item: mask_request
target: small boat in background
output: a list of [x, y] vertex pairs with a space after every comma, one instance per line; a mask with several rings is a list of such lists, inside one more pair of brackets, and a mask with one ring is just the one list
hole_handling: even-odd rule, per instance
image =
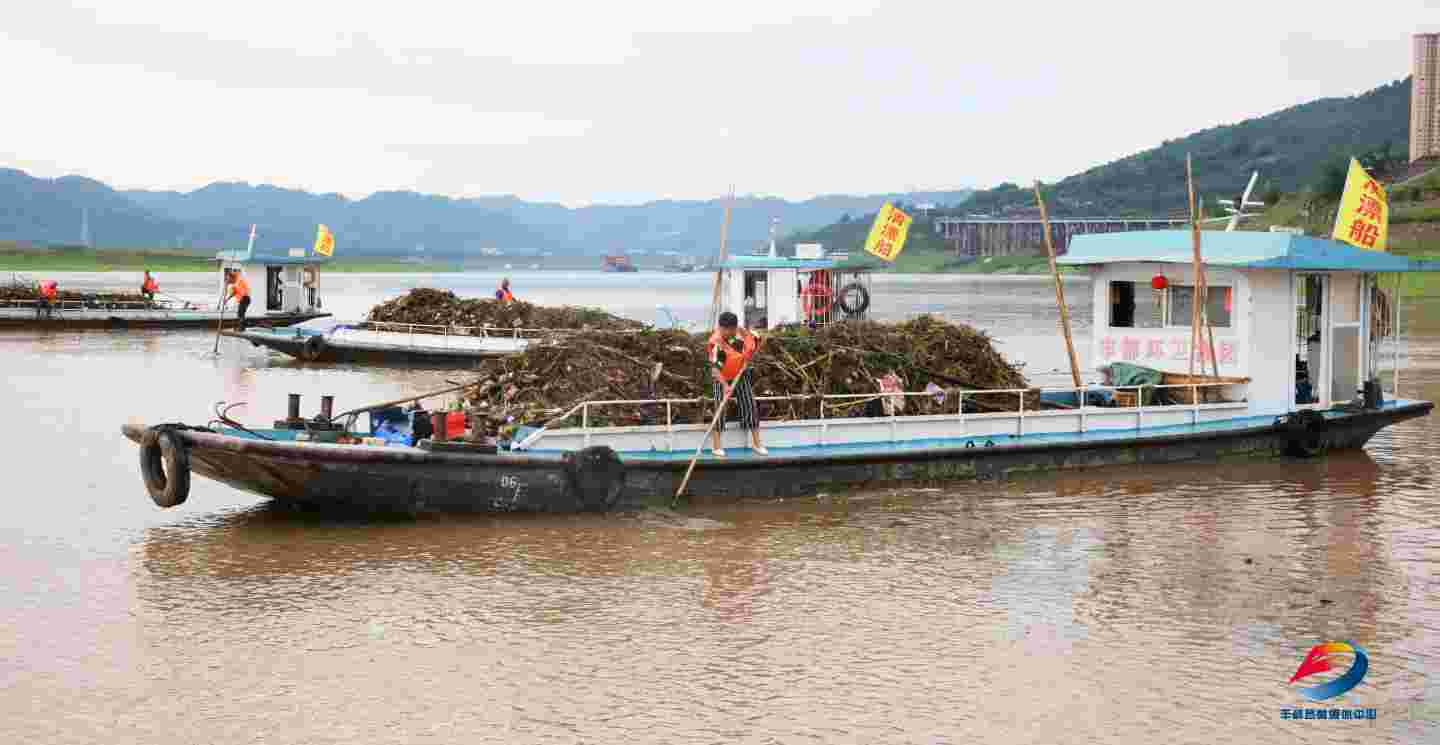
[[[172, 300], [146, 300], [138, 297], [98, 293], [89, 296], [62, 292], [60, 299], [48, 305], [37, 299], [18, 298], [0, 299], [0, 326], [50, 328], [215, 328], [219, 325], [232, 328], [238, 325], [234, 303], [222, 310], [211, 304]], [[221, 269], [238, 269], [244, 272], [257, 292], [246, 318], [247, 325], [261, 328], [301, 323], [331, 315], [321, 310], [320, 269], [328, 257], [310, 255], [303, 249], [295, 249], [285, 256], [258, 256], [249, 249], [242, 251], [222, 251], [214, 259]]]
[[227, 331], [226, 336], [249, 341], [252, 345], [271, 349], [308, 362], [332, 362], [431, 365], [446, 367], [471, 367], [483, 359], [521, 353], [531, 344], [566, 332], [557, 330], [486, 327], [464, 327], [376, 322], [345, 322], [332, 319], [319, 319], [291, 326], [241, 332]]

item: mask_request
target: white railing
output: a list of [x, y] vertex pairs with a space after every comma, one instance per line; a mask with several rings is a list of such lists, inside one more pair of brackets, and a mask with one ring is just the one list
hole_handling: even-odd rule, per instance
[[[795, 394], [780, 396], [756, 396], [756, 402], [820, 400], [818, 420], [823, 430], [826, 414], [826, 401], [847, 402], [830, 406], [832, 412], [887, 398], [941, 398], [942, 403], [955, 395], [954, 417], [962, 423], [967, 416], [1014, 416], [1017, 420], [1016, 435], [1025, 434], [1025, 418], [1060, 414], [1079, 415], [1080, 431], [1086, 432], [1089, 413], [1133, 413], [1136, 417], [1136, 429], [1143, 427], [1145, 410], [1177, 411], [1190, 410], [1192, 423], [1199, 423], [1201, 410], [1215, 406], [1234, 405], [1235, 401], [1203, 402], [1200, 389], [1244, 386], [1248, 389], [1248, 383], [1218, 382], [1122, 386], [1095, 385], [1083, 387], [992, 389], [943, 389], [939, 391], [899, 392], [848, 394]], [[602, 400], [581, 402], [528, 436], [514, 447], [521, 450], [531, 446], [550, 429], [579, 415], [580, 427], [588, 442], [591, 431], [602, 428], [590, 425], [590, 407], [631, 406], [665, 406], [665, 432], [674, 434], [673, 406], [678, 405], [701, 405], [703, 410], [712, 407], [716, 400], [709, 397], [636, 400]], [[1077, 394], [1078, 405], [1070, 408], [1052, 409], [1037, 408], [1026, 412], [1026, 395], [1038, 396], [1044, 393], [1064, 393]], [[1011, 395], [1016, 395], [1017, 409], [965, 412], [965, 397]], [[1189, 389], [1191, 403], [1144, 404], [1145, 390]], [[1098, 406], [1087, 404], [1086, 394], [1093, 391], [1134, 392], [1133, 404]], [[933, 418], [937, 414], [899, 415], [890, 414], [880, 418], [896, 421], [920, 417]], [[791, 420], [767, 419], [761, 421], [775, 423]], [[704, 418], [707, 423], [712, 413]]]
[[405, 333], [413, 336], [417, 333], [430, 335], [449, 336], [469, 336], [483, 338], [491, 337], [513, 339], [536, 338], [577, 333], [580, 329], [553, 329], [491, 326], [462, 326], [438, 324], [423, 324], [392, 322], [363, 321], [359, 326], [369, 330]]
[[157, 301], [70, 299], [58, 300], [47, 305], [38, 300], [0, 299], [0, 308], [23, 308], [44, 311], [48, 309], [54, 311], [77, 310], [108, 310], [112, 309], [133, 310], [174, 310], [213, 311], [214, 307], [206, 304], [181, 301], [180, 303], [164, 300]]

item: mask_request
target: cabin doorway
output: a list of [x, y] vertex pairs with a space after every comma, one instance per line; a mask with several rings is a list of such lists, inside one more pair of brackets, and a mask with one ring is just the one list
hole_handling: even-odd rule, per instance
[[763, 329], [767, 328], [769, 299], [767, 271], [745, 271], [743, 276], [744, 288], [743, 302], [744, 312], [744, 318], [740, 321], [746, 328]]
[[283, 267], [277, 266], [266, 267], [267, 280], [266, 285], [266, 307], [268, 311], [281, 311], [283, 307], [283, 280], [282, 275]]
[[1296, 405], [1326, 407], [1354, 400], [1360, 395], [1365, 360], [1362, 291], [1362, 276], [1358, 274], [1302, 274], [1296, 274]]

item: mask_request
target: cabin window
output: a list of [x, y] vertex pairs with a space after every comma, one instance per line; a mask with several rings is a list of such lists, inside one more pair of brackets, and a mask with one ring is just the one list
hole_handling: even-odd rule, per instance
[[[1206, 313], [1210, 327], [1221, 328], [1229, 328], [1232, 324], [1233, 300], [1233, 289], [1228, 286], [1209, 286], [1206, 298]], [[1189, 327], [1191, 323], [1195, 287], [1186, 285], [1171, 285], [1168, 289], [1168, 320], [1166, 325], [1176, 327]]]
[[1110, 287], [1111, 327], [1124, 328], [1163, 328], [1164, 292], [1153, 291], [1147, 284], [1127, 281], [1112, 281]]

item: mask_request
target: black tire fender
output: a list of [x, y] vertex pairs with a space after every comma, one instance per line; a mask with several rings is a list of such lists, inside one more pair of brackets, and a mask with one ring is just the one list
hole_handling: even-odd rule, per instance
[[303, 358], [309, 361], [313, 361], [318, 360], [324, 350], [325, 344], [324, 339], [319, 336], [309, 336], [303, 344], [301, 351]]
[[145, 433], [140, 449], [140, 468], [147, 491], [153, 502], [159, 507], [168, 508], [183, 504], [188, 497], [191, 480], [191, 469], [188, 448], [174, 433], [165, 431], [157, 432], [153, 429]]
[[[871, 301], [868, 289], [858, 282], [853, 282], [842, 287], [836, 297], [836, 303], [847, 316], [856, 316], [864, 313], [870, 307]], [[859, 300], [853, 303], [850, 300], [852, 292], [858, 292]]]
[[581, 510], [601, 512], [609, 510], [619, 501], [625, 483], [625, 466], [614, 450], [607, 446], [594, 446], [565, 454], [565, 471]]

